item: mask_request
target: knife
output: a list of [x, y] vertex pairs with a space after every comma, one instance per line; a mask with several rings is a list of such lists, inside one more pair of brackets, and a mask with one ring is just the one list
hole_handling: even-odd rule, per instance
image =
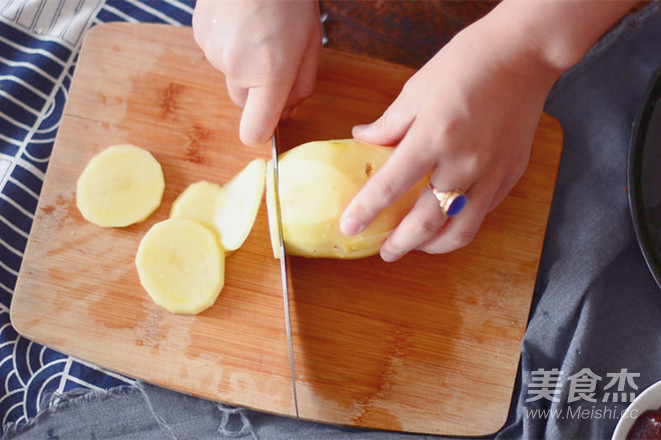
[[293, 393], [296, 416], [299, 419], [299, 413], [297, 397], [295, 367], [289, 303], [288, 274], [287, 260], [285, 254], [280, 200], [279, 195], [279, 179], [278, 156], [278, 131], [277, 127], [271, 139], [272, 151], [274, 202], [275, 214], [278, 231], [280, 255], [280, 267], [282, 287], [282, 293], [284, 305], [285, 325], [288, 346], [290, 367]]

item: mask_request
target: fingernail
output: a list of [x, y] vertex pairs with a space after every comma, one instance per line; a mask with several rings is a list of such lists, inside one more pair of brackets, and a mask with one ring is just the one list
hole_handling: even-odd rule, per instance
[[270, 135], [265, 134], [255, 130], [249, 130], [241, 127], [239, 135], [241, 142], [245, 145], [251, 147], [262, 147], [266, 142], [270, 140]]
[[344, 235], [351, 236], [355, 235], [361, 232], [361, 226], [358, 221], [352, 218], [345, 218], [347, 219], [342, 219], [340, 223], [340, 227], [341, 231]]
[[362, 125], [357, 125], [352, 128], [352, 134], [354, 137], [357, 136], [361, 135], [363, 133], [368, 129], [369, 125], [370, 124], [360, 124]]
[[397, 256], [394, 255], [386, 251], [381, 251], [380, 255], [383, 261], [388, 262], [393, 262], [397, 260], [398, 259]]

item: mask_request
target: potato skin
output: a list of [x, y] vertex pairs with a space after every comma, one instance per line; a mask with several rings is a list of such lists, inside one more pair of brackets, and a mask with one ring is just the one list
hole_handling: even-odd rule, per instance
[[[426, 180], [422, 180], [395, 203], [383, 211], [365, 231], [353, 237], [347, 237], [340, 231], [339, 223], [342, 213], [351, 200], [392, 154], [394, 148], [369, 144], [350, 139], [340, 140], [316, 141], [300, 145], [280, 155], [279, 162], [279, 181], [283, 234], [286, 251], [289, 255], [320, 258], [354, 259], [367, 257], [377, 254], [382, 243], [414, 205]], [[274, 204], [272, 191], [267, 191], [267, 203]], [[270, 228], [278, 228], [274, 219], [270, 218]], [[275, 248], [277, 244], [273, 241], [274, 255], [278, 254]], [[267, 185], [273, 185], [272, 179], [267, 179]]]

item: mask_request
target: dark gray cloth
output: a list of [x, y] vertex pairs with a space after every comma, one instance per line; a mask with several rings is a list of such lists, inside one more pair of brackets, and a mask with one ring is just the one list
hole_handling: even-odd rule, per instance
[[[584, 400], [568, 405], [568, 387], [563, 388], [557, 403], [544, 400], [526, 404], [532, 370], [556, 368], [571, 376], [586, 367], [602, 378], [623, 370], [640, 375], [635, 379], [636, 395], [661, 378], [661, 294], [646, 266], [636, 241], [627, 199], [627, 163], [631, 133], [636, 114], [643, 103], [648, 83], [661, 62], [661, 5], [654, 3], [640, 14], [629, 19], [608, 35], [571, 71], [556, 84], [547, 101], [546, 111], [558, 118], [564, 130], [564, 147], [535, 294], [536, 302], [523, 343], [521, 364], [523, 384], [518, 400], [516, 421], [501, 432], [501, 437], [548, 438], [610, 438], [621, 413], [628, 404], [603, 403], [607, 390], [602, 389], [609, 381], [602, 381], [593, 404]], [[525, 413], [537, 407], [553, 408], [561, 417], [534, 420]], [[580, 406], [591, 411], [590, 417], [572, 416], [568, 410]]]
[[[494, 435], [499, 438], [609, 438], [626, 403], [608, 402], [610, 376], [625, 371], [633, 374], [624, 391], [639, 393], [661, 378], [661, 329], [661, 294], [646, 267], [635, 239], [626, 194], [626, 170], [629, 140], [634, 116], [643, 102], [644, 92], [653, 73], [661, 61], [661, 7], [657, 2], [627, 20], [601, 40], [577, 66], [561, 78], [549, 96], [545, 110], [559, 119], [564, 129], [564, 149], [529, 324], [522, 345], [521, 369], [510, 417], [505, 427]], [[64, 399], [64, 403], [44, 411], [35, 421], [15, 432], [8, 432], [8, 438], [33, 438], [160, 439], [254, 438], [263, 439], [427, 439], [432, 437], [345, 429], [219, 406], [213, 403], [147, 385], [115, 392]], [[548, 398], [533, 399], [531, 384], [535, 373], [556, 370], [564, 372], [558, 381], [557, 403]], [[569, 377], [587, 371], [600, 378], [597, 387], [573, 402]], [[556, 414], [535, 414], [534, 410], [555, 410]]]

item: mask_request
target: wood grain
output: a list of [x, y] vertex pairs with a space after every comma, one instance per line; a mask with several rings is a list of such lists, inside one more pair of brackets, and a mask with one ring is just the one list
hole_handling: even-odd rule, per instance
[[[224, 183], [256, 156], [269, 157], [269, 145], [254, 149], [241, 146], [237, 135], [240, 112], [227, 97], [223, 76], [209, 65], [193, 41], [191, 29], [145, 24], [110, 24], [94, 27], [83, 45], [11, 306], [12, 323], [23, 336], [121, 373], [198, 396], [290, 416], [294, 413], [280, 286], [278, 262], [272, 258], [264, 205], [248, 242], [226, 260], [226, 285], [215, 305], [197, 316], [174, 316], [154, 305], [140, 286], [133, 260], [140, 238], [153, 223], [167, 218], [172, 201], [188, 184], [203, 179]], [[413, 254], [392, 265], [373, 257], [355, 262], [290, 258], [291, 307], [300, 412], [303, 419], [374, 428], [453, 435], [479, 435], [497, 431], [506, 420], [519, 359], [519, 345], [526, 325], [561, 149], [559, 123], [545, 115], [540, 122], [528, 171], [503, 204], [489, 215], [473, 244], [457, 252], [440, 256]], [[316, 139], [349, 137], [351, 125], [376, 119], [395, 97], [412, 70], [400, 66], [325, 49], [320, 64], [317, 92], [281, 126], [281, 139], [285, 148]], [[115, 143], [134, 143], [151, 151], [164, 167], [166, 189], [162, 206], [146, 222], [122, 229], [102, 229], [85, 221], [75, 207], [75, 181], [91, 156]]]

